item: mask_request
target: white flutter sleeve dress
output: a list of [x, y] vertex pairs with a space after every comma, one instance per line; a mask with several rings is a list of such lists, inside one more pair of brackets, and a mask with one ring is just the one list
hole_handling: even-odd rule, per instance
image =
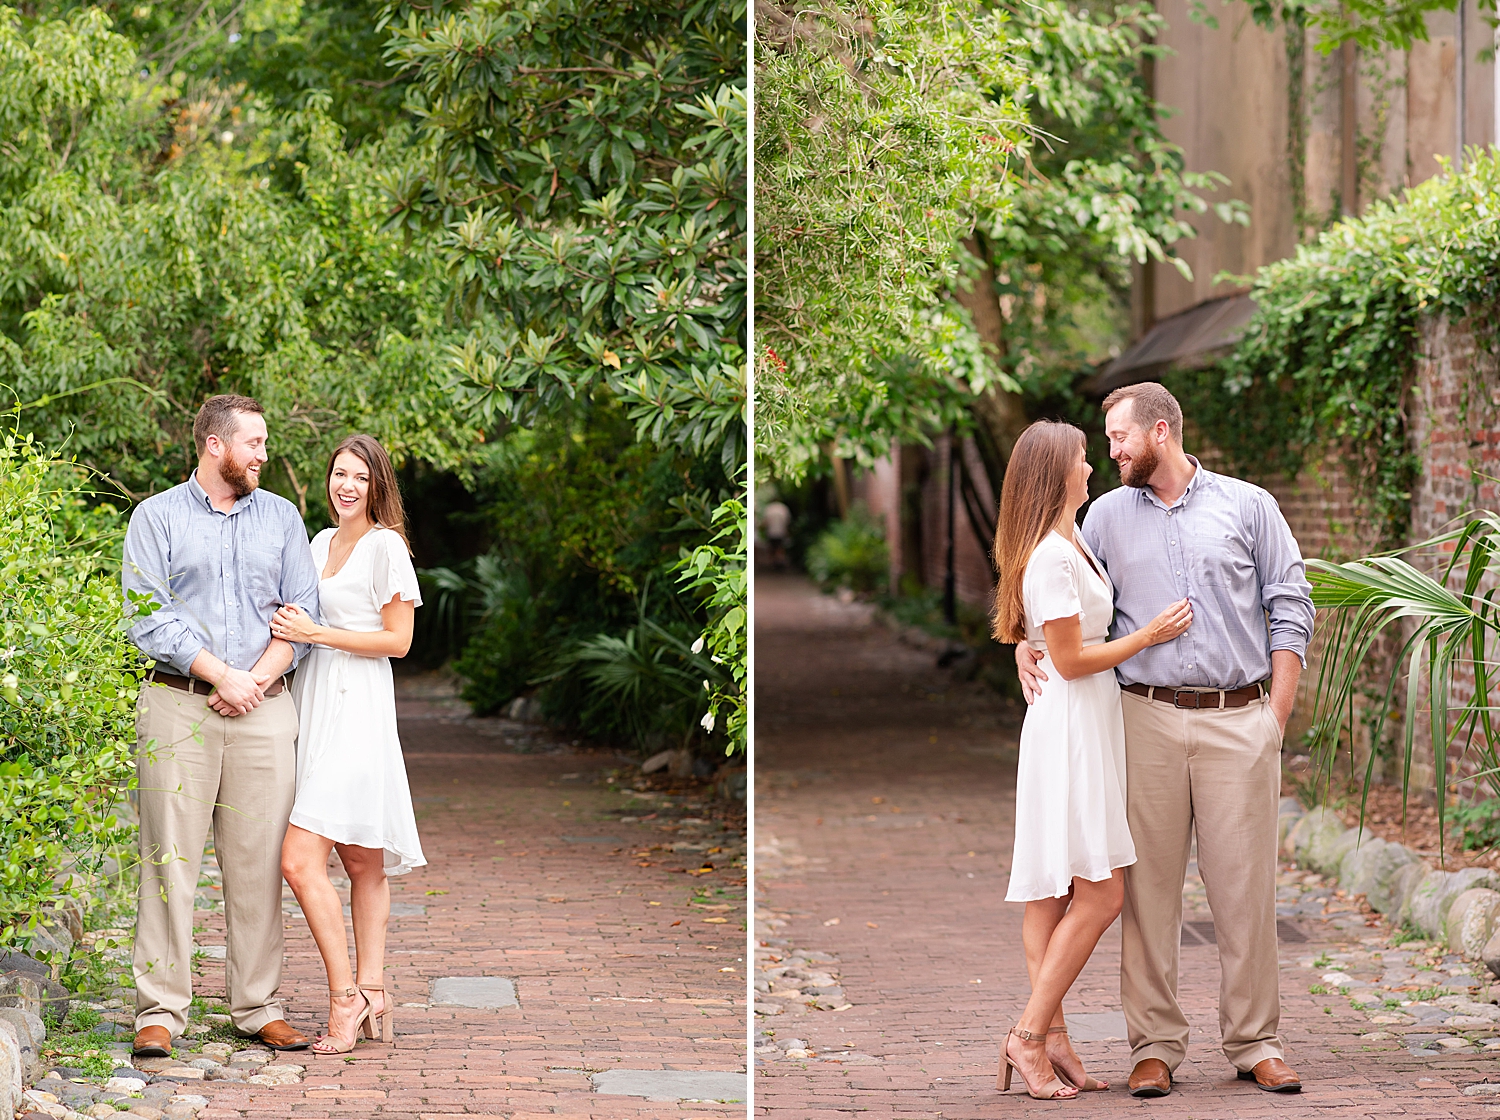
[[[299, 665], [292, 685], [300, 726], [297, 744], [296, 796], [289, 823], [340, 843], [383, 850], [386, 875], [400, 875], [424, 864], [397, 727], [393, 679], [389, 658], [359, 655], [315, 645]], [[381, 609], [395, 597], [421, 605], [418, 581], [404, 540], [393, 530], [377, 528], [364, 534], [339, 572], [320, 581], [319, 598], [323, 624], [337, 629], [370, 632], [382, 629]], [[325, 570], [334, 528], [321, 531], [310, 544], [318, 572]]]
[[[1016, 832], [1007, 901], [1029, 901], [1066, 895], [1075, 877], [1095, 882], [1109, 878], [1113, 869], [1135, 863], [1135, 850], [1127, 823], [1124, 731], [1119, 686], [1112, 670], [1068, 681], [1062, 677], [1047, 654], [1040, 663], [1048, 678], [1040, 695], [1029, 708], [1021, 731], [1016, 800]], [[1043, 623], [1078, 615], [1085, 646], [1105, 642], [1113, 613], [1113, 589], [1107, 574], [1095, 558], [1093, 567], [1070, 541], [1053, 531], [1033, 551], [1022, 582], [1027, 641], [1035, 650], [1046, 651]], [[1079, 533], [1079, 546], [1088, 549]]]

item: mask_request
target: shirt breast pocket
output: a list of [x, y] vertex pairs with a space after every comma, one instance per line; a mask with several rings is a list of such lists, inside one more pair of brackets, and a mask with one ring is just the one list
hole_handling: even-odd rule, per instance
[[243, 547], [240, 551], [240, 565], [242, 586], [257, 604], [279, 603], [282, 566], [282, 555], [280, 550], [251, 547]]
[[1234, 592], [1241, 592], [1254, 586], [1256, 578], [1255, 560], [1251, 550], [1251, 542], [1232, 532], [1222, 531], [1207, 537], [1203, 542], [1204, 547], [1199, 557], [1199, 577], [1205, 585]]

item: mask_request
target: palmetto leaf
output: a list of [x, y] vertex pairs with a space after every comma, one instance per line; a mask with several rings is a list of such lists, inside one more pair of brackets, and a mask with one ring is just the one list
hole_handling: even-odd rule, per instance
[[[1372, 749], [1365, 771], [1361, 815], [1373, 775], [1375, 751], [1404, 673], [1405, 701], [1402, 719], [1402, 798], [1409, 794], [1418, 715], [1424, 706], [1428, 709], [1440, 838], [1443, 834], [1452, 748], [1458, 744], [1477, 753], [1482, 778], [1500, 794], [1500, 739], [1492, 717], [1491, 688], [1496, 668], [1491, 645], [1500, 629], [1494, 598], [1497, 576], [1495, 561], [1500, 521], [1492, 512], [1473, 515], [1461, 528], [1402, 550], [1404, 554], [1432, 554], [1451, 549], [1451, 556], [1435, 578], [1395, 555], [1385, 554], [1341, 564], [1312, 559], [1308, 564], [1315, 605], [1333, 612], [1332, 629], [1318, 680], [1312, 733], [1314, 749], [1327, 772], [1345, 735], [1352, 745], [1359, 721], [1357, 698], [1379, 641], [1388, 634], [1396, 645], [1381, 703], [1371, 722]], [[1474, 689], [1468, 700], [1457, 702], [1454, 679], [1472, 673]], [[1450, 590], [1455, 571], [1463, 571], [1462, 591]]]

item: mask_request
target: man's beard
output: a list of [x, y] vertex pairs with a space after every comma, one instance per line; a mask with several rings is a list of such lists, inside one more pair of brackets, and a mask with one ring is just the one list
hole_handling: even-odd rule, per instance
[[1145, 488], [1159, 465], [1160, 457], [1155, 447], [1147, 442], [1141, 452], [1131, 457], [1129, 464], [1121, 469], [1121, 481], [1123, 485], [1133, 488]]
[[219, 462], [219, 472], [221, 479], [231, 490], [237, 499], [245, 497], [258, 488], [258, 479], [251, 476], [247, 468], [248, 461], [236, 460], [231, 453], [227, 453]]

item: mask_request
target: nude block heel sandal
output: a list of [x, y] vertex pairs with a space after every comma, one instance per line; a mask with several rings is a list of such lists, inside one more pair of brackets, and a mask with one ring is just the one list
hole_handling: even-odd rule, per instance
[[[353, 1023], [352, 1034], [346, 1042], [327, 1033], [315, 1041], [312, 1046], [313, 1052], [326, 1055], [346, 1054], [353, 1050], [359, 1037], [361, 1026], [368, 1033], [370, 1029], [371, 1005], [368, 997], [364, 997], [366, 1002], [363, 1010]], [[330, 996], [338, 998], [349, 998], [361, 993], [355, 986], [339, 990], [330, 988]]]
[[[1107, 1091], [1110, 1083], [1097, 1080], [1090, 1075], [1085, 1074], [1083, 1085], [1074, 1085], [1069, 1075], [1063, 1071], [1058, 1071], [1058, 1076], [1064, 1083], [1085, 1092]], [[1069, 1037], [1066, 1026], [1050, 1027], [1046, 1033], [1050, 1034], [1061, 1034], [1065, 1038]]]
[[[998, 1080], [997, 1089], [1003, 1092], [1009, 1092], [1013, 1072], [1020, 1072], [1029, 1096], [1038, 1100], [1071, 1099], [1077, 1095], [1078, 1090], [1074, 1087], [1066, 1084], [1056, 1076], [1039, 1091], [1031, 1088], [1019, 1066], [1010, 1058], [1006, 1048], [1006, 1043], [1002, 1042], [1001, 1058], [1002, 1058], [1001, 1076]], [[1036, 1033], [1013, 1026], [1006, 1037], [1013, 1034], [1024, 1041], [1045, 1041], [1046, 1032]]]
[[[387, 1043], [393, 1043], [393, 1031], [392, 1012], [389, 998], [385, 997], [383, 1011], [377, 1015], [372, 1014], [365, 1022], [365, 1037]], [[360, 989], [367, 997], [369, 992], [379, 992], [385, 996], [385, 989], [381, 987], [362, 985]]]

